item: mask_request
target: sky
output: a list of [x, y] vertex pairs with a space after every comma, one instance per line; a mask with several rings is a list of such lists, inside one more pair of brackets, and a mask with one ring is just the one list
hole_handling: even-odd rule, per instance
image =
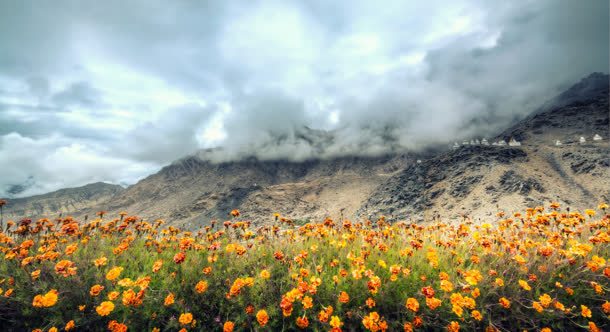
[[469, 137], [490, 135], [529, 112], [591, 72], [609, 72], [609, 5], [607, 0], [423, 1], [285, 1], [167, 1], [145, 0], [68, 1], [0, 0], [0, 196], [21, 197], [99, 181], [130, 185], [177, 159], [203, 149], [220, 148], [204, 155], [215, 161], [239, 159], [248, 156], [297, 160], [417, 149]]

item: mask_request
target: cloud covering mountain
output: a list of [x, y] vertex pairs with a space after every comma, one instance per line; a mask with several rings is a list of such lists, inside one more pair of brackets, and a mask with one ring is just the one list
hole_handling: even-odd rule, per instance
[[28, 1], [0, 3], [0, 183], [0, 196], [22, 196], [98, 181], [130, 184], [177, 158], [202, 148], [223, 147], [221, 158], [228, 159], [251, 155], [267, 158], [301, 159], [348, 154], [373, 154], [396, 149], [416, 149], [466, 136], [489, 134], [519, 118], [582, 77], [594, 71], [608, 72], [608, 1], [513, 1], [504, 3], [484, 1], [369, 2], [287, 1], [214, 2], [108, 1], [93, 3], [63, 0], [51, 3]]

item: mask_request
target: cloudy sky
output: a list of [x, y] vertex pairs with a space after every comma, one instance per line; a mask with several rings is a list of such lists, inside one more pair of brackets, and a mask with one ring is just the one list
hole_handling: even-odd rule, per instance
[[61, 1], [0, 0], [0, 196], [24, 196], [97, 181], [131, 184], [176, 159], [204, 148], [224, 147], [214, 158], [231, 159], [247, 156], [299, 159], [357, 153], [377, 153], [393, 149], [412, 149], [474, 135], [487, 135], [533, 110], [538, 105], [593, 71], [609, 72], [608, 0], [572, 1], [539, 0], [509, 1], [379, 1], [157, 1], [151, 0]]

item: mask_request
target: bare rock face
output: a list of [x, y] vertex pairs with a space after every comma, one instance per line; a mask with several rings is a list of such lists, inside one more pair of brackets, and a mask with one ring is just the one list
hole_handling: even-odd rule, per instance
[[[329, 217], [337, 219], [375, 218], [384, 215], [390, 220], [424, 220], [439, 216], [453, 218], [464, 216], [479, 218], [495, 214], [499, 207], [514, 211], [554, 200], [577, 209], [587, 208], [610, 199], [610, 140], [592, 141], [595, 133], [609, 139], [608, 75], [592, 74], [495, 137], [492, 141], [517, 139], [522, 146], [471, 145], [441, 150], [366, 157], [343, 157], [297, 162], [281, 160], [261, 160], [250, 158], [232, 162], [215, 163], [205, 159], [205, 153], [198, 153], [175, 162], [126, 189], [104, 184], [97, 184], [55, 193], [11, 201], [4, 211], [19, 216], [55, 215], [60, 212], [82, 216], [106, 209], [110, 215], [123, 210], [150, 220], [164, 219], [171, 224], [197, 230], [212, 220], [225, 220], [232, 209], [241, 209], [243, 218], [260, 223], [272, 221], [274, 213], [299, 221]], [[302, 139], [324, 142], [328, 137], [317, 138], [318, 133], [311, 131]], [[588, 138], [586, 143], [578, 143], [581, 136]], [[558, 139], [564, 144], [554, 145]]]

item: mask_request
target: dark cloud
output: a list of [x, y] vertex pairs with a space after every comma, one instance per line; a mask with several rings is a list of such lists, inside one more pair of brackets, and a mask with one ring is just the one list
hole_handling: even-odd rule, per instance
[[[388, 0], [381, 4], [368, 1], [332, 2], [327, 1], [171, 2], [152, 0], [84, 2], [73, 0], [45, 2], [26, 1], [0, 3], [0, 167], [10, 170], [10, 180], [0, 180], [0, 195], [12, 188], [24, 188], [19, 196], [93, 181], [132, 182], [170, 161], [201, 148], [224, 147], [208, 157], [227, 160], [247, 156], [300, 159], [348, 154], [374, 154], [405, 149], [417, 149], [475, 135], [489, 135], [530, 111], [592, 71], [609, 72], [608, 2], [604, 0], [582, 1], [527, 0], [503, 2], [469, 0], [412, 2]], [[81, 164], [76, 172], [70, 163]], [[58, 158], [60, 152], [71, 157]]]

